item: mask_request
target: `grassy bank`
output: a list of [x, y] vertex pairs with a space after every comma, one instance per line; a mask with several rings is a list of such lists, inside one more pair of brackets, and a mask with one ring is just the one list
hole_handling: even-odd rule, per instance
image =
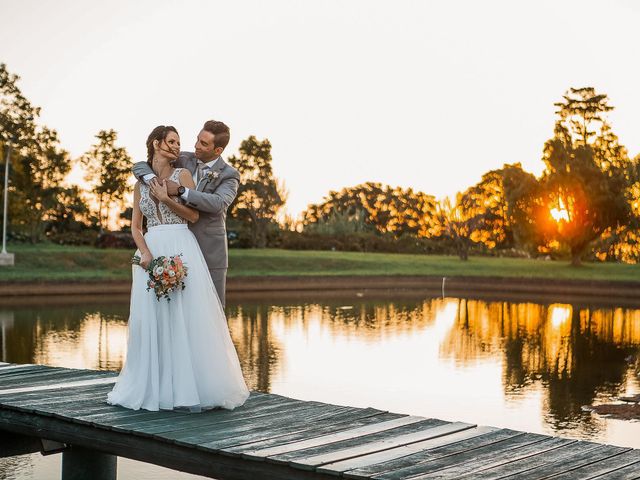
[[[579, 268], [571, 268], [567, 262], [485, 257], [473, 257], [467, 262], [460, 261], [457, 257], [441, 256], [314, 251], [292, 251], [271, 249], [257, 250], [244, 250], [232, 249], [230, 253], [230, 265], [229, 276], [260, 276], [271, 275], [294, 276], [325, 275], [412, 275], [459, 276], [487, 276], [622, 281], [640, 281], [640, 265], [613, 264], [607, 263], [587, 264]], [[12, 267], [0, 267], [0, 282], [11, 282], [82, 280], [92, 281], [105, 280], [128, 280], [130, 276], [130, 259], [133, 252], [128, 250], [100, 249], [88, 247], [69, 247], [53, 245], [10, 245], [8, 251], [16, 254], [16, 265]]]

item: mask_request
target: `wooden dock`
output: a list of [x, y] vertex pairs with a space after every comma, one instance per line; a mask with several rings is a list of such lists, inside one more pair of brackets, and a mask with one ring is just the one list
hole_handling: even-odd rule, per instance
[[222, 480], [291, 480], [347, 478], [352, 479], [547, 479], [600, 479], [605, 480], [640, 479], [640, 450], [491, 427], [392, 413], [370, 408], [359, 408], [298, 400], [272, 394], [253, 392], [245, 405], [233, 411], [217, 410], [196, 414], [180, 411], [133, 411], [105, 404], [105, 398], [115, 379], [115, 373], [28, 365], [0, 364], [0, 457], [59, 447], [63, 456], [62, 476], [66, 479], [88, 477], [87, 469], [94, 469], [90, 478], [115, 478], [115, 458], [120, 456]]

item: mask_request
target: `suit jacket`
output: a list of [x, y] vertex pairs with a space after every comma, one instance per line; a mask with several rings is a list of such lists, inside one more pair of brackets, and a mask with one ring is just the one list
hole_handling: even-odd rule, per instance
[[[220, 157], [217, 162], [204, 178], [199, 181], [195, 189], [189, 189], [187, 205], [198, 210], [200, 214], [199, 220], [194, 223], [189, 223], [189, 227], [196, 237], [208, 265], [209, 269], [228, 268], [228, 252], [226, 230], [226, 215], [228, 207], [232, 203], [236, 196], [240, 180], [240, 173]], [[197, 160], [193, 152], [181, 152], [176, 162], [176, 167], [188, 169], [193, 175], [197, 168]], [[133, 174], [141, 181], [144, 176], [153, 172], [150, 166], [145, 162], [138, 162], [133, 167]]]

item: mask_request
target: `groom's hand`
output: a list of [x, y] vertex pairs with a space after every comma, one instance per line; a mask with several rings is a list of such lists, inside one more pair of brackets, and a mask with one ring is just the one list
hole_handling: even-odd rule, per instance
[[169, 196], [177, 196], [178, 194], [178, 190], [179, 184], [173, 181], [169, 180], [165, 180], [165, 184], [167, 188], [167, 192]]

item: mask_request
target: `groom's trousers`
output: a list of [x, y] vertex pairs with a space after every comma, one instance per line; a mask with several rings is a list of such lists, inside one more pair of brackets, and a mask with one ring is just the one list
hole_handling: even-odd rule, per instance
[[225, 303], [226, 277], [227, 272], [227, 268], [220, 268], [216, 269], [210, 269], [209, 271], [216, 290], [221, 303], [224, 309]]

